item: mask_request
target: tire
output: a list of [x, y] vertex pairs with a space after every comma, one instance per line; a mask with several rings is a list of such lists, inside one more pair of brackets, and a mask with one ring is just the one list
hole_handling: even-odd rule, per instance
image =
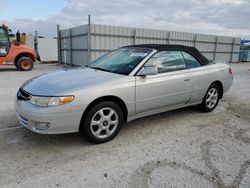
[[80, 130], [86, 139], [93, 143], [97, 143], [98, 144], [103, 143], [109, 141], [115, 137], [119, 132], [122, 126], [123, 122], [123, 114], [121, 109], [116, 103], [109, 101], [105, 101], [107, 102], [102, 102], [94, 106], [87, 114], [83, 125]]
[[201, 111], [204, 112], [209, 112], [213, 111], [216, 107], [219, 101], [220, 91], [221, 93], [220, 87], [216, 84], [212, 84], [208, 89], [203, 99], [203, 101], [200, 106], [201, 107]]
[[27, 57], [22, 57], [18, 59], [16, 65], [17, 68], [22, 71], [29, 71], [33, 69], [34, 63], [31, 58]]
[[14, 64], [17, 69], [19, 69], [18, 64], [17, 66], [17, 62], [14, 63]]

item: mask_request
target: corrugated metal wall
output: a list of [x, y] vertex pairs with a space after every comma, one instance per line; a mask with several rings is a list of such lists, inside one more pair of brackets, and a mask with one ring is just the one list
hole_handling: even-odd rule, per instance
[[50, 39], [44, 38], [39, 38], [37, 39], [38, 45], [38, 52], [40, 56], [42, 62], [43, 61], [58, 61], [58, 54], [57, 43], [57, 39], [48, 38]]
[[[58, 50], [57, 39], [49, 38], [38, 38], [37, 41], [38, 52], [41, 59], [41, 61], [58, 61]], [[34, 41], [35, 37], [31, 35], [28, 35], [26, 39], [26, 45], [31, 48], [34, 49], [35, 49]]]
[[81, 26], [68, 29], [60, 31], [59, 36], [59, 46], [60, 50], [59, 51], [59, 55], [61, 58], [61, 62], [64, 63], [75, 65], [86, 65], [88, 61], [88, 56], [87, 52], [88, 48], [87, 41], [88, 25], [83, 25], [85, 26]]
[[[58, 31], [59, 39], [60, 37], [59, 43], [61, 62], [74, 65], [84, 65], [88, 64], [88, 46], [90, 50], [91, 61], [95, 59], [107, 52], [122, 46], [128, 45], [149, 43], [166, 44], [179, 44], [189, 46], [193, 46], [200, 50], [208, 59], [222, 61], [233, 62], [238, 60], [240, 45], [240, 38], [234, 37], [219, 36], [211, 35], [190, 33], [169, 31], [148, 29], [124, 27], [90, 24], [90, 32], [88, 29], [88, 25], [85, 25], [64, 30]], [[90, 39], [90, 45], [88, 45], [88, 36]]]

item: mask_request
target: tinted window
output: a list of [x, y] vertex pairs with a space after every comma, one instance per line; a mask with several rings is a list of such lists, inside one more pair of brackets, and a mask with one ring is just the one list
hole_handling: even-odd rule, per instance
[[152, 49], [136, 48], [121, 48], [117, 50], [116, 50], [105, 55], [95, 60], [91, 63], [90, 63], [88, 67], [101, 70], [120, 74], [127, 75], [152, 51]]
[[0, 56], [4, 56], [7, 55], [9, 47], [10, 47], [10, 45], [7, 32], [3, 29], [1, 27], [0, 29]]
[[145, 66], [156, 66], [158, 69], [158, 73], [170, 72], [175, 71], [186, 69], [186, 65], [184, 61], [182, 53], [179, 51], [163, 51], [156, 54], [147, 62]]
[[201, 66], [199, 62], [194, 57], [188, 53], [184, 52], [182, 52], [187, 66], [187, 68], [191, 68], [200, 67]]

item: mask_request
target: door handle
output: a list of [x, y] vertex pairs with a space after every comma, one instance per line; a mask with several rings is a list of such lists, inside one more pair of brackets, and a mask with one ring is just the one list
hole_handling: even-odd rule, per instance
[[190, 78], [185, 78], [184, 81], [190, 81]]

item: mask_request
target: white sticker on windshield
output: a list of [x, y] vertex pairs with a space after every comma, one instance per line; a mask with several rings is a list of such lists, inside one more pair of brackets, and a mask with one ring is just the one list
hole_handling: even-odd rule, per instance
[[130, 56], [137, 57], [143, 57], [147, 56], [148, 53], [131, 53]]
[[2, 48], [1, 47], [0, 52], [1, 54], [5, 54], [6, 53], [6, 49]]

